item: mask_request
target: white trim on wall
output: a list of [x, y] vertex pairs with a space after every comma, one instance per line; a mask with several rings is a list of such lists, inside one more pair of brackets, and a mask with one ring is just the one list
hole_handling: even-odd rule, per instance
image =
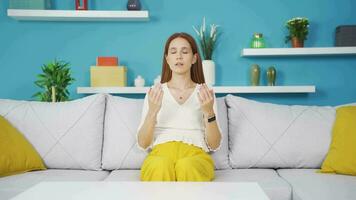
[[248, 48], [242, 49], [241, 54], [242, 57], [247, 57], [268, 56], [320, 56], [341, 55], [356, 55], [356, 47], [317, 47], [309, 48], [303, 47], [305, 48]]
[[13, 18], [17, 20], [45, 21], [149, 21], [149, 11], [115, 11], [93, 10], [43, 10], [18, 9], [8, 9], [7, 12], [8, 16]]
[[[307, 86], [217, 86], [213, 87], [215, 93], [220, 93], [224, 94], [233, 93], [316, 93], [316, 87], [312, 85]], [[107, 93], [116, 94], [143, 94], [148, 91], [149, 87], [77, 87], [77, 93], [82, 94]]]

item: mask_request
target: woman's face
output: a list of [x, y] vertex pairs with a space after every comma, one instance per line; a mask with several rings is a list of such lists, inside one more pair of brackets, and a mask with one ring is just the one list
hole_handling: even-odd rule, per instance
[[183, 38], [179, 37], [172, 40], [169, 46], [168, 51], [166, 56], [166, 60], [171, 69], [173, 73], [182, 74], [184, 74], [191, 71], [190, 70], [191, 66], [196, 62], [197, 58], [196, 59], [196, 54], [193, 54], [191, 47], [188, 41]]

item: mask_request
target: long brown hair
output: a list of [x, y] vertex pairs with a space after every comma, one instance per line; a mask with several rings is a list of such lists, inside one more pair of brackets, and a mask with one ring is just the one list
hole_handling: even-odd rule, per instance
[[172, 71], [169, 66], [166, 60], [166, 57], [168, 53], [168, 49], [171, 42], [173, 40], [176, 38], [182, 38], [188, 41], [191, 47], [193, 54], [196, 54], [197, 59], [195, 63], [192, 66], [190, 70], [191, 74], [191, 78], [193, 82], [200, 84], [205, 83], [204, 75], [203, 73], [201, 57], [200, 56], [197, 45], [193, 37], [186, 33], [182, 32], [180, 33], [175, 33], [168, 38], [166, 42], [163, 57], [162, 72], [161, 79], [161, 83], [164, 83], [169, 81], [172, 77]]

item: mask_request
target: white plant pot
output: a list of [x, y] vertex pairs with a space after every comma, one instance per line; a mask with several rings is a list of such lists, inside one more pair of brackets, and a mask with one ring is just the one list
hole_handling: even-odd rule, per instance
[[215, 85], [215, 65], [214, 61], [210, 60], [203, 60], [202, 63], [203, 70], [205, 81], [207, 85], [211, 86]]

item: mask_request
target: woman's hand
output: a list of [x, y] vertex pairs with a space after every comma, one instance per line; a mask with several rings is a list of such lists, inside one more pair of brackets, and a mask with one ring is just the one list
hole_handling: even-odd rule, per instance
[[207, 118], [214, 115], [213, 105], [214, 103], [214, 94], [213, 90], [208, 88], [206, 84], [202, 84], [199, 89], [198, 91], [198, 95], [200, 103], [201, 109], [205, 117]]
[[155, 85], [149, 89], [148, 94], [148, 98], [149, 108], [148, 113], [152, 115], [157, 115], [160, 109], [162, 104], [163, 92], [161, 84], [157, 84]]

